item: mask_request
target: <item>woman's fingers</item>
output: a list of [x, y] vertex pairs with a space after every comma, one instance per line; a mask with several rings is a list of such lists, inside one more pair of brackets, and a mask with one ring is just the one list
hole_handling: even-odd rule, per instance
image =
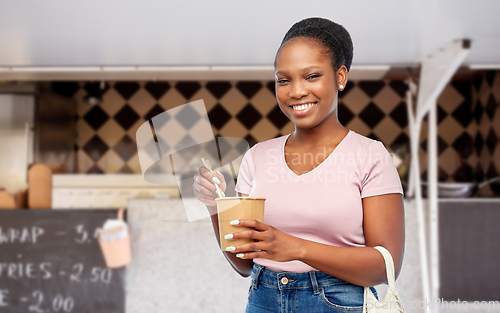
[[214, 206], [216, 205], [215, 199], [219, 197], [218, 196], [215, 185], [216, 183], [223, 192], [226, 190], [226, 183], [223, 175], [215, 171], [214, 173], [210, 172], [206, 167], [202, 166], [194, 177], [193, 188], [196, 197], [203, 203], [207, 205]]
[[271, 227], [270, 226], [266, 224], [253, 219], [240, 219], [238, 220], [230, 221], [231, 225], [245, 227], [251, 227], [257, 229], [255, 230], [263, 231], [267, 230]]

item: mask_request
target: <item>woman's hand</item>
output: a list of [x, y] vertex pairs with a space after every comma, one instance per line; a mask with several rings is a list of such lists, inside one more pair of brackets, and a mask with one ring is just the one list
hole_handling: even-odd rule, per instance
[[301, 251], [301, 245], [302, 239], [293, 236], [285, 233], [271, 226], [255, 220], [247, 219], [240, 219], [238, 224], [234, 225], [235, 226], [251, 227], [256, 230], [252, 230], [232, 233], [233, 237], [231, 240], [237, 239], [250, 238], [260, 241], [241, 245], [235, 246], [235, 250], [230, 252], [238, 254], [236, 256], [242, 259], [262, 258], [282, 262], [300, 259]]
[[214, 174], [208, 170], [205, 166], [202, 166], [194, 177], [193, 187], [195, 195], [203, 204], [210, 206], [216, 206], [215, 199], [219, 197], [217, 196], [215, 184], [218, 184], [220, 189], [225, 193], [226, 187], [226, 183], [222, 174], [214, 170]]

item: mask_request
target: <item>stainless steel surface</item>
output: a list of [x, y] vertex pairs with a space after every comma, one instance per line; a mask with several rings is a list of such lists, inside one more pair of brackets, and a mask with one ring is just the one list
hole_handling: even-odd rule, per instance
[[[443, 198], [463, 198], [472, 197], [480, 189], [485, 186], [493, 183], [500, 180], [500, 176], [489, 179], [481, 183], [467, 182], [456, 182], [452, 183], [442, 182], [438, 183], [438, 197]], [[427, 183], [422, 181], [423, 194], [427, 197]]]

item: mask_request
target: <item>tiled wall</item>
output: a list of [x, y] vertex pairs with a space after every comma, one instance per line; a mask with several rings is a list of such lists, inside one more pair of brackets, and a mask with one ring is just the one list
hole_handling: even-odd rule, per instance
[[[75, 144], [78, 160], [77, 172], [82, 173], [141, 173], [135, 145], [135, 132], [142, 123], [163, 111], [194, 100], [203, 99], [212, 125], [214, 135], [244, 138], [251, 144], [293, 132], [293, 126], [278, 108], [274, 93], [274, 81], [244, 81], [170, 82], [107, 82], [101, 105], [91, 106], [82, 99], [95, 84], [87, 82], [58, 84], [59, 91], [74, 98], [77, 102], [77, 131], [79, 135]], [[481, 180], [498, 175], [500, 168], [500, 148], [496, 148], [500, 135], [500, 110], [497, 110], [500, 103], [500, 72], [489, 71], [474, 79], [454, 79], [445, 89], [438, 100], [439, 164], [439, 176], [441, 181]], [[391, 152], [395, 152], [408, 162], [408, 124], [405, 98], [406, 84], [401, 80], [385, 81], [365, 81], [349, 82], [344, 91], [340, 93], [339, 118], [344, 125], [359, 133], [382, 141]], [[426, 161], [426, 125], [424, 121], [421, 141], [422, 175], [425, 181]], [[404, 166], [399, 169], [404, 181], [407, 177]]]

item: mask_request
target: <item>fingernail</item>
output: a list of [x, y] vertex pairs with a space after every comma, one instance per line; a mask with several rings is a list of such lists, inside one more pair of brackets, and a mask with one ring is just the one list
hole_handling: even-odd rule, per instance
[[215, 183], [220, 184], [221, 183], [219, 179], [218, 178], [214, 176], [212, 179]]
[[234, 221], [230, 221], [230, 225], [235, 225], [239, 224], [239, 220], [232, 220]]
[[236, 248], [233, 246], [228, 246], [230, 247], [226, 247], [226, 251], [235, 251]]
[[222, 176], [222, 173], [220, 171], [216, 170], [217, 173]]
[[225, 197], [225, 194], [222, 190], [220, 191], [223, 197]]
[[224, 238], [227, 239], [232, 239], [234, 237], [233, 234], [227, 234], [227, 236], [226, 234]]
[[240, 254], [236, 254], [236, 257], [241, 258], [245, 255], [242, 253], [238, 253]]

